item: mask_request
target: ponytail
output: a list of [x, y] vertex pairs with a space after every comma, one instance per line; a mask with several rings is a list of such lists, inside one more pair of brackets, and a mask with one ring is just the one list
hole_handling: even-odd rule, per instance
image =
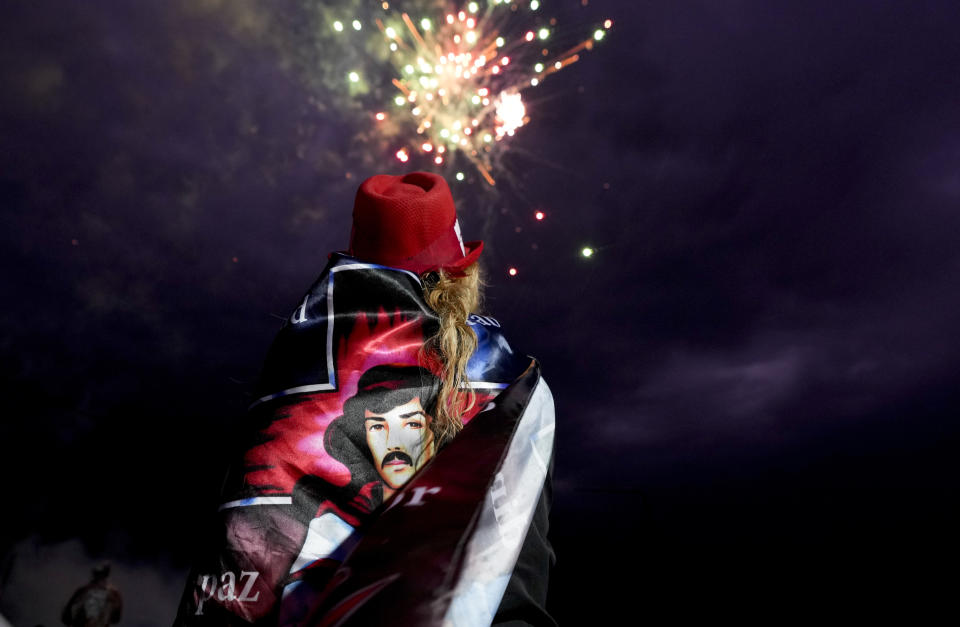
[[[425, 301], [439, 316], [440, 328], [434, 336], [428, 339], [421, 351], [421, 362], [437, 360], [442, 367], [441, 382], [432, 424], [437, 441], [441, 444], [453, 438], [462, 428], [462, 415], [476, 404], [476, 394], [470, 386], [466, 371], [467, 363], [477, 347], [477, 336], [467, 322], [468, 316], [476, 310], [480, 302], [482, 284], [478, 264], [474, 263], [466, 269], [463, 276], [452, 276], [441, 270], [423, 275]], [[456, 394], [460, 388], [466, 388], [466, 395]]]

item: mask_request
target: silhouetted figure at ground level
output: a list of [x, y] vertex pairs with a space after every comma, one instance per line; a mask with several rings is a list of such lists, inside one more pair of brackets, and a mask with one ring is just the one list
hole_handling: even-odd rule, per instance
[[107, 627], [120, 621], [122, 610], [122, 599], [119, 591], [107, 581], [110, 571], [110, 565], [106, 563], [93, 569], [91, 581], [77, 590], [72, 596], [63, 611], [61, 618], [64, 624], [70, 627]]

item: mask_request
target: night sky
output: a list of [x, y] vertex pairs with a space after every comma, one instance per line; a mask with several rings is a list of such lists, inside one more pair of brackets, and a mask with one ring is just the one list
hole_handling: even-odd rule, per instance
[[[573, 29], [609, 17], [615, 24], [602, 44], [525, 96], [531, 121], [513, 137], [492, 190], [473, 169], [460, 184], [448, 169], [466, 239], [485, 239], [486, 312], [500, 320], [515, 349], [537, 356], [556, 399], [558, 446], [551, 536], [558, 554], [549, 604], [562, 625], [628, 614], [623, 624], [672, 619], [855, 617], [933, 612], [956, 593], [957, 418], [960, 405], [960, 3], [951, 1], [607, 1], [542, 3]], [[168, 625], [183, 589], [198, 522], [215, 500], [267, 347], [333, 251], [346, 247], [354, 192], [367, 175], [408, 171], [370, 132], [368, 101], [344, 94], [338, 65], [355, 53], [336, 47], [323, 20], [370, 3], [159, 1], [7, 2], [0, 20], [0, 283], [0, 365], [3, 405], [0, 467], [6, 488], [0, 551], [0, 612], [14, 625], [58, 624], [59, 610], [97, 561], [109, 559], [127, 603], [125, 625]]]

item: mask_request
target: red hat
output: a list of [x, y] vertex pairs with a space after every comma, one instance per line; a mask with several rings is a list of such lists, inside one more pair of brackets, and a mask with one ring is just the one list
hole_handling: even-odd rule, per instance
[[369, 178], [360, 185], [353, 206], [353, 228], [350, 233], [350, 254], [361, 260], [420, 273], [442, 269], [454, 275], [460, 274], [479, 257], [484, 243], [479, 241], [464, 244], [450, 190], [442, 176], [428, 172], [414, 172], [403, 176], [380, 174]]

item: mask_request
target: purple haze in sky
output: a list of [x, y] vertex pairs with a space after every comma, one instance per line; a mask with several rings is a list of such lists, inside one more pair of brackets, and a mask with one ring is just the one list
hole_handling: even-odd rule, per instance
[[[791, 616], [841, 602], [849, 611], [916, 614], [945, 601], [945, 584], [931, 575], [954, 543], [960, 356], [960, 6], [957, 2], [593, 2], [558, 3], [561, 18], [615, 20], [605, 44], [546, 82], [527, 102], [536, 113], [514, 138], [506, 183], [493, 192], [474, 174], [454, 186], [465, 238], [486, 240], [487, 312], [501, 322], [514, 347], [538, 357], [557, 400], [558, 432], [552, 536], [559, 558], [552, 582], [551, 609], [563, 624], [614, 617], [625, 606], [641, 620], [666, 611], [672, 616]], [[114, 579], [128, 599], [129, 625], [169, 624], [188, 568], [197, 522], [212, 506], [266, 347], [332, 252], [346, 246], [354, 189], [369, 174], [403, 171], [389, 152], [379, 154], [359, 111], [329, 70], [338, 51], [319, 29], [330, 5], [309, 2], [9, 2], [0, 21], [0, 179], [2, 286], [0, 365], [6, 410], [0, 429], [6, 491], [0, 612], [15, 624], [56, 624], [60, 608], [97, 560], [114, 560]], [[585, 244], [598, 251], [588, 260], [578, 254]]]

